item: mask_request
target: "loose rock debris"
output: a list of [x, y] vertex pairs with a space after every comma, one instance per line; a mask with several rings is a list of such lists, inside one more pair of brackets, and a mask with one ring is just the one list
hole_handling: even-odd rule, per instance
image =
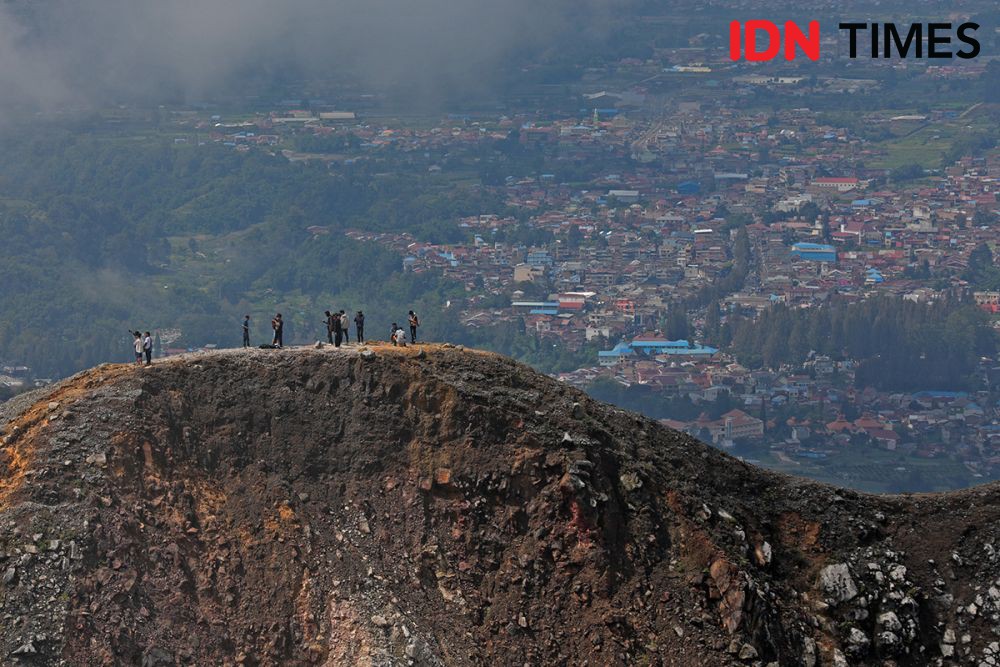
[[996, 485], [941, 496], [873, 497], [761, 471], [631, 413], [612, 408], [502, 357], [447, 346], [221, 352], [162, 362], [147, 369], [106, 365], [1, 407], [0, 582], [0, 664], [67, 665], [903, 665], [997, 664], [1000, 620], [1000, 496]]

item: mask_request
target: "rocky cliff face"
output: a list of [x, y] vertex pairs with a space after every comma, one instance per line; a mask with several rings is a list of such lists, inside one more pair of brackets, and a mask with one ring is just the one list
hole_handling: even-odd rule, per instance
[[235, 351], [162, 362], [148, 369], [105, 365], [0, 412], [3, 435], [0, 492], [0, 646], [3, 664], [138, 665], [869, 665], [996, 664], [1000, 657], [1000, 563], [997, 558], [1000, 498], [994, 485], [946, 496], [876, 498], [768, 473], [733, 459], [649, 420], [602, 404], [504, 358], [452, 348], [431, 346], [404, 349]]

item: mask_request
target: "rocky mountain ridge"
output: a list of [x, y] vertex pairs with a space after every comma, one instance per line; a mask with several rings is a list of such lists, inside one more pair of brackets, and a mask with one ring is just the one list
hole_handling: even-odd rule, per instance
[[947, 495], [875, 497], [778, 475], [747, 465], [647, 419], [603, 404], [503, 357], [446, 346], [227, 351], [167, 360], [145, 369], [121, 365], [101, 366], [0, 409], [0, 650], [5, 664], [61, 665], [803, 665], [993, 665], [1000, 661], [1000, 564], [997, 553], [1000, 492], [992, 485]]

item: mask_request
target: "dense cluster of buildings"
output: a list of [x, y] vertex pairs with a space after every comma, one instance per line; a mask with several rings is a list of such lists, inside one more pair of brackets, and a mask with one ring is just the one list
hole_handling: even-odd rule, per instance
[[[758, 311], [777, 303], [806, 307], [837, 295], [860, 299], [873, 294], [891, 294], [917, 301], [931, 300], [960, 281], [971, 251], [981, 244], [996, 245], [996, 227], [989, 224], [1000, 208], [996, 199], [1000, 166], [994, 153], [979, 159], [968, 158], [913, 185], [887, 183], [885, 174], [867, 173], [860, 192], [817, 187], [806, 168], [793, 178], [791, 167], [715, 187], [714, 192], [682, 195], [665, 182], [657, 185], [623, 175], [615, 176], [638, 191], [638, 202], [620, 207], [608, 205], [608, 191], [577, 190], [536, 181], [511, 183], [505, 189], [510, 205], [535, 210], [528, 223], [533, 229], [551, 232], [547, 245], [528, 245], [509, 240], [522, 223], [513, 218], [487, 214], [460, 221], [472, 240], [466, 244], [438, 245], [421, 242], [406, 233], [385, 234], [353, 233], [354, 237], [385, 243], [401, 253], [408, 271], [438, 270], [466, 285], [471, 295], [465, 318], [468, 325], [505, 318], [521, 318], [528, 330], [574, 347], [599, 336], [611, 340], [656, 329], [672, 304], [689, 301], [733, 269], [735, 238], [745, 228], [754, 258], [751, 274], [739, 290], [720, 296], [728, 310]], [[513, 294], [507, 308], [477, 308], [476, 294]], [[983, 307], [997, 306], [996, 300], [983, 293]], [[790, 201], [799, 202], [794, 210], [778, 211]]]
[[[982, 396], [919, 398], [851, 390], [852, 362], [814, 359], [810, 369], [748, 370], [705, 341], [706, 304], [720, 305], [722, 321], [733, 315], [752, 316], [778, 304], [809, 309], [834, 298], [860, 300], [879, 294], [926, 303], [969, 285], [962, 279], [973, 250], [983, 244], [998, 249], [1000, 152], [986, 148], [947, 153], [949, 143], [983, 125], [976, 109], [932, 108], [915, 113], [873, 112], [856, 117], [812, 110], [806, 105], [774, 111], [745, 108], [739, 100], [760, 87], [837, 95], [870, 87], [870, 80], [760, 75], [738, 69], [729, 75], [726, 91], [664, 100], [649, 83], [614, 92], [595, 90], [579, 97], [579, 113], [543, 112], [446, 116], [435, 124], [391, 121], [333, 107], [280, 111], [232, 121], [220, 117], [184, 119], [195, 135], [178, 141], [215, 141], [244, 151], [255, 145], [295, 160], [320, 160], [333, 170], [368, 160], [433, 174], [480, 172], [482, 188], [496, 207], [455, 221], [466, 241], [433, 244], [408, 232], [347, 231], [352, 238], [393, 248], [402, 258], [402, 269], [417, 275], [434, 271], [465, 286], [467, 298], [458, 305], [462, 324], [472, 330], [507, 323], [557, 349], [587, 353], [588, 364], [561, 377], [584, 386], [600, 376], [709, 404], [725, 394], [739, 405], [731, 411], [673, 425], [720, 444], [756, 439], [772, 443], [789, 455], [823, 456], [824, 448], [861, 439], [887, 449], [936, 456], [947, 450], [982, 465], [995, 463], [995, 406]], [[660, 62], [621, 62], [623, 70], [664, 66], [654, 78], [718, 76], [717, 55], [693, 43], [689, 49], [660, 50]], [[902, 163], [894, 145], [919, 138], [929, 157], [918, 165]], [[985, 312], [1000, 312], [1000, 292], [978, 289], [974, 299]], [[331, 228], [315, 224], [308, 232], [327, 235]], [[682, 310], [683, 332], [670, 330]], [[965, 67], [961, 76], [979, 76], [983, 71]], [[510, 163], [540, 165], [533, 173]], [[926, 67], [925, 77], [940, 76], [939, 68]]]
[[[746, 369], [724, 352], [696, 360], [645, 359], [621, 364], [611, 369], [593, 368], [559, 374], [562, 380], [584, 388], [604, 374], [627, 386], [642, 386], [668, 399], [684, 399], [705, 410], [694, 420], [663, 419], [666, 425], [727, 448], [740, 444], [765, 445], [777, 456], [794, 459], [822, 459], [856, 444], [927, 458], [956, 457], [977, 474], [1000, 464], [1000, 407], [986, 390], [974, 393], [927, 390], [915, 392], [884, 392], [854, 386], [854, 364], [849, 361], [837, 362], [823, 356], [811, 358], [803, 368], [778, 371]], [[722, 398], [735, 407], [713, 418], [707, 411]]]
[[[470, 236], [468, 243], [440, 245], [422, 242], [405, 233], [351, 235], [395, 247], [409, 272], [438, 271], [467, 285], [463, 322], [468, 327], [491, 326], [506, 320], [518, 322], [525, 333], [573, 350], [597, 342], [593, 365], [561, 376], [584, 387], [601, 375], [704, 402], [729, 394], [741, 407], [718, 417], [671, 424], [714, 442], [729, 443], [745, 438], [766, 441], [788, 456], [821, 457], [841, 443], [864, 441], [885, 449], [928, 456], [959, 456], [975, 469], [997, 463], [996, 434], [999, 416], [986, 396], [886, 395], [846, 388], [853, 377], [850, 363], [815, 360], [812, 373], [743, 370], [723, 351], [697, 342], [705, 311], [694, 308], [689, 340], [669, 340], [661, 331], [672, 310], [694, 302], [734, 270], [737, 240], [744, 229], [751, 253], [748, 276], [734, 290], [717, 295], [723, 314], [756, 314], [779, 303], [799, 308], [814, 307], [834, 297], [858, 300], [881, 294], [925, 303], [970, 286], [962, 279], [972, 250], [983, 244], [996, 249], [1000, 158], [992, 150], [904, 180], [887, 168], [865, 167], [887, 157], [878, 143], [858, 137], [848, 128], [824, 124], [822, 116], [802, 108], [766, 116], [720, 108], [679, 108], [671, 121], [631, 122], [622, 117], [523, 123], [519, 140], [570, 160], [595, 155], [628, 159], [633, 168], [606, 173], [580, 187], [544, 174], [508, 181], [495, 188], [518, 215], [487, 213], [458, 221]], [[952, 115], [932, 112], [929, 116], [871, 119], [888, 127], [910, 123], [916, 128], [949, 123]], [[1000, 311], [1000, 292], [977, 291], [976, 302], [988, 312]], [[548, 243], [518, 242], [518, 228], [547, 232]], [[766, 415], [775, 412], [794, 414], [778, 424]], [[835, 381], [821, 370], [839, 366]]]

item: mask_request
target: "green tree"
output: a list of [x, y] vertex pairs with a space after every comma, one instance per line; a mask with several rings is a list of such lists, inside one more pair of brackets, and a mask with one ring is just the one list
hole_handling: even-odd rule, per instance
[[690, 326], [686, 311], [681, 307], [674, 307], [669, 310], [666, 321], [665, 328], [665, 336], [670, 340], [685, 340], [689, 338]]

